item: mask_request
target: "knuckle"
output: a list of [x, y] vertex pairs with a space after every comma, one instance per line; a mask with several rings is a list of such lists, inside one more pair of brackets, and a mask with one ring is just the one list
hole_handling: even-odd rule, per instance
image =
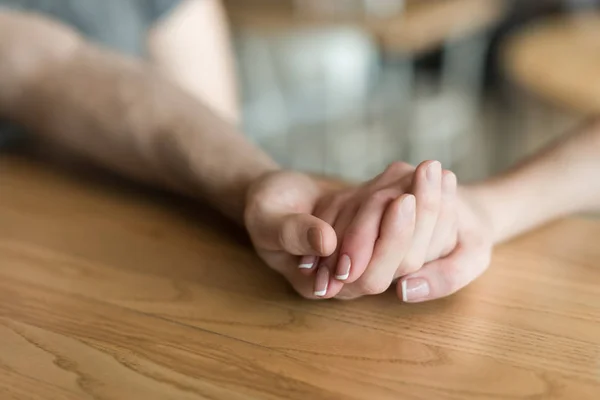
[[352, 248], [357, 245], [360, 245], [363, 240], [364, 236], [362, 229], [362, 227], [352, 224], [354, 225], [349, 226], [344, 235], [343, 240], [343, 244], [345, 248]]
[[408, 275], [416, 272], [420, 270], [422, 267], [424, 263], [421, 259], [413, 258], [409, 258], [404, 261], [399, 269], [400, 272], [400, 276]]
[[345, 285], [340, 292], [336, 295], [333, 297], [337, 300], [353, 300], [361, 297], [361, 295], [356, 293], [355, 290], [355, 285]]
[[353, 196], [354, 192], [349, 191], [346, 191], [335, 194], [331, 199], [330, 202], [330, 207], [333, 208], [339, 208], [346, 204]]
[[359, 298], [362, 296], [358, 295], [349, 293], [341, 293], [334, 297], [336, 300], [347, 301], [354, 300]]
[[459, 267], [455, 262], [450, 262], [441, 270], [441, 274], [440, 278], [447, 294], [452, 294], [458, 291], [462, 287], [461, 283]]
[[358, 287], [361, 293], [368, 295], [375, 295], [383, 293], [390, 287], [390, 283], [382, 279], [373, 277], [367, 277], [357, 282]]
[[367, 200], [364, 205], [365, 209], [380, 209], [382, 205], [384, 205], [390, 202], [402, 194], [400, 190], [395, 188], [386, 188], [388, 189], [379, 190], [371, 194]]
[[428, 196], [423, 196], [421, 199], [421, 210], [426, 213], [431, 214], [435, 214], [439, 213], [440, 205], [439, 197], [438, 196], [430, 195], [426, 195]]
[[287, 229], [283, 228], [278, 230], [278, 242], [281, 248], [286, 248], [288, 244], [289, 239], [288, 241], [289, 234], [287, 233]]
[[396, 179], [401, 177], [409, 172], [414, 171], [414, 167], [407, 163], [401, 161], [397, 161], [389, 164], [386, 168], [374, 181], [378, 183], [381, 182], [386, 182], [391, 180]]
[[378, 205], [386, 202], [389, 201], [394, 198], [394, 192], [390, 190], [379, 190], [370, 195], [369, 201], [368, 201], [371, 206], [374, 205]]
[[388, 165], [385, 171], [385, 173], [389, 174], [393, 174], [393, 175], [405, 172], [414, 168], [409, 164], [405, 162], [401, 161], [394, 161]]

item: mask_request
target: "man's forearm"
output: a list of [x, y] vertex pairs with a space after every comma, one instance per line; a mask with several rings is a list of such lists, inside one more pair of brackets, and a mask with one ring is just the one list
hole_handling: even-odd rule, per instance
[[[15, 96], [4, 100], [5, 114], [34, 133], [86, 156], [95, 161], [132, 177], [167, 186], [190, 195], [205, 198], [229, 216], [241, 222], [247, 188], [256, 178], [277, 168], [276, 164], [264, 153], [250, 143], [227, 122], [219, 118], [204, 105], [147, 65], [94, 47], [78, 39], [68, 55], [40, 61], [27, 76], [12, 77], [20, 84]], [[38, 21], [14, 14], [24, 21], [10, 33], [13, 43], [0, 43], [0, 73], [19, 69], [6, 67], [10, 62], [17, 64], [22, 61], [15, 55], [15, 46], [22, 46], [21, 38], [34, 36]], [[48, 37], [39, 37], [49, 45], [60, 49], [60, 44]], [[74, 40], [62, 32], [56, 40]], [[11, 80], [10, 76], [3, 76], [0, 80]], [[43, 33], [47, 36], [54, 30], [50, 29]], [[44, 49], [51, 54], [53, 49]]]
[[464, 188], [481, 207], [490, 220], [496, 242], [503, 241], [539, 225], [559, 217], [573, 213], [600, 209], [600, 119], [590, 122], [529, 158], [506, 173], [479, 184]]

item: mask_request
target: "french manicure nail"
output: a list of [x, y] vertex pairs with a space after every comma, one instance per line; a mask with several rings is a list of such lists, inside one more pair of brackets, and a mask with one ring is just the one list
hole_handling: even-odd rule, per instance
[[415, 278], [413, 279], [407, 279], [402, 282], [402, 294], [404, 302], [418, 302], [424, 300], [426, 300], [430, 293], [430, 289], [429, 284], [425, 279], [419, 278]]
[[441, 176], [441, 163], [438, 161], [433, 161], [427, 168], [426, 174], [427, 178], [430, 183], [436, 183], [440, 182]]
[[323, 297], [326, 295], [329, 283], [329, 268], [326, 266], [320, 266], [317, 272], [315, 282], [314, 291], [314, 295], [318, 297]]
[[345, 254], [340, 258], [340, 260], [336, 274], [335, 278], [338, 280], [343, 281], [347, 280], [349, 278], [351, 266], [351, 260], [349, 256]]
[[303, 256], [300, 261], [299, 265], [298, 266], [299, 269], [312, 269], [314, 266], [316, 262], [317, 258], [314, 256]]

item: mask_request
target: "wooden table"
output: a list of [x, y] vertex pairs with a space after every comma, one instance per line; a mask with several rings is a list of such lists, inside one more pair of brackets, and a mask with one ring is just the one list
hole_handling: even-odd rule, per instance
[[491, 399], [597, 399], [600, 394], [600, 221], [572, 219], [562, 221], [498, 249], [491, 270], [473, 286], [450, 299], [421, 305], [403, 305], [391, 294], [349, 302], [308, 302], [296, 297], [279, 277], [260, 264], [243, 236], [228, 223], [184, 202], [159, 195], [51, 168], [39, 163], [2, 155], [0, 159], [0, 399]]
[[506, 42], [503, 62], [509, 78], [533, 94], [540, 100], [578, 114], [583, 115], [600, 113], [600, 12], [586, 12], [581, 14], [548, 18], [543, 19], [515, 34]]

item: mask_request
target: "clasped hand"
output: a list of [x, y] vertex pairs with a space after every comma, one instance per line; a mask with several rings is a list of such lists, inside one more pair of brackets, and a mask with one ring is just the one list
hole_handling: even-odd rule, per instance
[[271, 267], [283, 275], [301, 296], [311, 299], [352, 299], [367, 295], [380, 294], [395, 285], [398, 296], [406, 302], [420, 302], [450, 295], [476, 279], [489, 266], [492, 244], [487, 219], [465, 188], [458, 190], [456, 175], [443, 169], [438, 161], [426, 161], [415, 167], [399, 162], [391, 164], [382, 174], [359, 186], [336, 187], [306, 175], [287, 171], [274, 172], [259, 179], [249, 191], [245, 216], [246, 226], [259, 256]]

